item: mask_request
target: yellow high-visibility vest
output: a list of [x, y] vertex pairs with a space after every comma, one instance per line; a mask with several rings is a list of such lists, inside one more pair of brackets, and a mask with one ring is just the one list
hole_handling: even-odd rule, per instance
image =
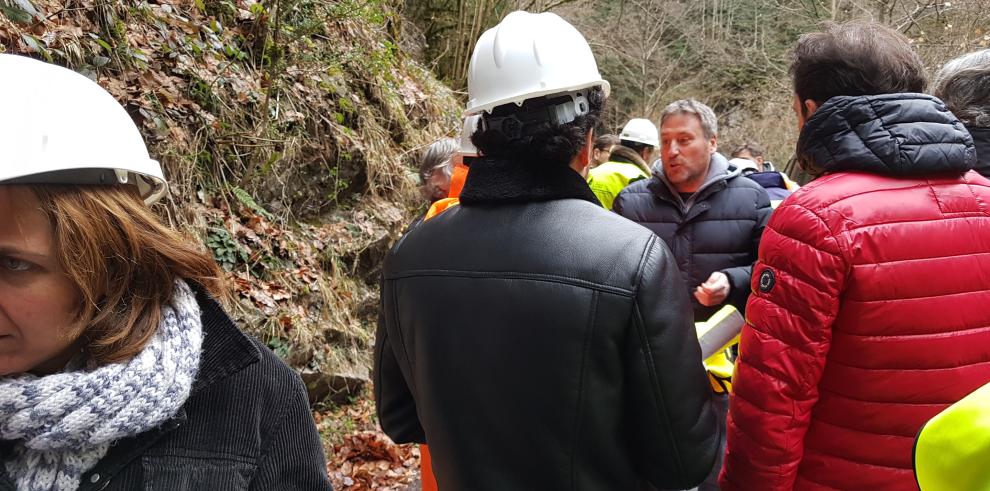
[[606, 162], [589, 171], [587, 180], [592, 191], [599, 200], [604, 208], [611, 210], [616, 196], [626, 187], [633, 182], [651, 177], [646, 172], [634, 163], [620, 162]]
[[713, 390], [718, 393], [726, 393], [731, 392], [731, 380], [735, 366], [728, 356], [728, 349], [738, 343], [741, 330], [746, 321], [734, 306], [726, 305], [706, 321], [694, 323], [702, 352], [705, 367], [708, 371]]
[[990, 491], [990, 384], [987, 384], [946, 409], [927, 422], [919, 432], [915, 442], [914, 455], [915, 476], [922, 491]]

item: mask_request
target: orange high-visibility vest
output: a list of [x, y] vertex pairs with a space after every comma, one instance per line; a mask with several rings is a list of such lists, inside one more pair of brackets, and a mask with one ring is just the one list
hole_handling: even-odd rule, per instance
[[434, 475], [432, 469], [432, 460], [427, 444], [420, 444], [421, 464], [421, 491], [439, 491], [435, 476]]
[[461, 163], [456, 163], [452, 173], [448, 195], [451, 198], [455, 198], [459, 196], [466, 180], [469, 167]]

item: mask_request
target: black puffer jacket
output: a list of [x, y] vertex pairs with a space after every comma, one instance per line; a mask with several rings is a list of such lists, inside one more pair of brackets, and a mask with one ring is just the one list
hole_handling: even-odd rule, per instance
[[622, 191], [616, 199], [613, 211], [651, 230], [663, 239], [673, 252], [694, 308], [695, 321], [706, 320], [720, 308], [700, 305], [691, 293], [715, 271], [726, 273], [732, 288], [726, 302], [743, 311], [750, 292], [750, 278], [753, 264], [757, 257], [759, 242], [772, 210], [767, 192], [758, 184], [744, 177], [719, 154], [713, 154], [707, 180], [686, 203], [667, 180], [659, 162], [655, 166], [652, 179], [635, 182]]
[[[837, 96], [829, 100], [812, 115], [799, 137], [796, 148], [797, 157], [802, 168], [813, 175], [850, 171], [902, 177], [931, 175], [933, 171], [930, 165], [918, 165], [919, 162], [950, 162], [955, 165], [939, 170], [964, 172], [972, 167], [973, 149], [969, 144], [970, 134], [948, 109], [941, 100], [931, 95], [915, 93], [897, 93], [871, 96]], [[948, 152], [957, 152], [965, 148], [965, 155], [956, 155]], [[952, 131], [946, 132], [946, 124], [952, 127]]]
[[375, 394], [380, 424], [395, 442], [428, 442], [439, 487], [445, 490], [635, 490], [644, 479], [659, 488], [680, 489], [697, 485], [712, 468], [720, 438], [688, 303], [670, 252], [655, 235], [601, 208], [583, 179], [568, 168], [544, 172], [513, 163], [480, 161], [473, 164], [459, 205], [419, 225], [402, 238], [387, 258], [382, 289], [382, 313], [375, 350]]

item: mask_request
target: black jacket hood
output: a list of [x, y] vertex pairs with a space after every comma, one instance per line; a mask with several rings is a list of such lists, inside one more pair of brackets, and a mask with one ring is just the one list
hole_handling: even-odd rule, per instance
[[976, 165], [976, 153], [972, 137], [960, 121], [949, 111], [941, 100], [929, 95], [909, 93], [863, 96], [838, 96], [829, 99], [809, 118], [801, 132], [797, 146], [797, 154], [802, 167], [815, 176], [828, 172], [859, 171], [889, 175], [920, 175], [938, 173], [963, 173]]

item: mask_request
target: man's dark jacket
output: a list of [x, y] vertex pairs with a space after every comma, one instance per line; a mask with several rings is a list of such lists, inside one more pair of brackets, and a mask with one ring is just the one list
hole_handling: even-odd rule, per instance
[[460, 204], [414, 228], [397, 243], [387, 259], [382, 286], [382, 314], [375, 347], [375, 394], [380, 424], [395, 442], [428, 442], [438, 483], [443, 490], [602, 490], [635, 489], [645, 480], [660, 488], [689, 488], [700, 482], [713, 466], [719, 437], [687, 297], [669, 251], [654, 234], [601, 208], [582, 177], [567, 168], [479, 160], [472, 165]]
[[[201, 308], [204, 335], [200, 369], [189, 396], [177, 415], [156, 429], [115, 443], [95, 467], [82, 476], [80, 491], [117, 490], [222, 491], [261, 490], [323, 491], [331, 489], [321, 443], [310, 412], [305, 388], [298, 376], [266, 347], [237, 328], [216, 301], [198, 289], [197, 299]], [[0, 491], [16, 489], [4, 467], [0, 464]]]
[[970, 133], [974, 141], [976, 152], [977, 161], [975, 170], [985, 177], [990, 177], [990, 128], [971, 126], [966, 128]]
[[782, 201], [792, 194], [792, 191], [788, 189], [784, 177], [780, 172], [772, 171], [766, 171], [764, 172], [756, 172], [745, 174], [745, 177], [759, 184], [767, 193], [772, 206], [774, 201]]
[[634, 182], [616, 197], [613, 211], [649, 229], [662, 238], [672, 251], [685, 282], [684, 287], [691, 299], [696, 322], [706, 320], [722, 306], [706, 307], [700, 304], [691, 293], [715, 271], [725, 272], [732, 288], [725, 303], [733, 305], [742, 312], [749, 294], [752, 265], [756, 260], [761, 236], [772, 211], [767, 193], [760, 185], [744, 177], [719, 154], [714, 154], [711, 160], [708, 176], [704, 184], [685, 202], [667, 180], [659, 162], [655, 165], [652, 179]]

